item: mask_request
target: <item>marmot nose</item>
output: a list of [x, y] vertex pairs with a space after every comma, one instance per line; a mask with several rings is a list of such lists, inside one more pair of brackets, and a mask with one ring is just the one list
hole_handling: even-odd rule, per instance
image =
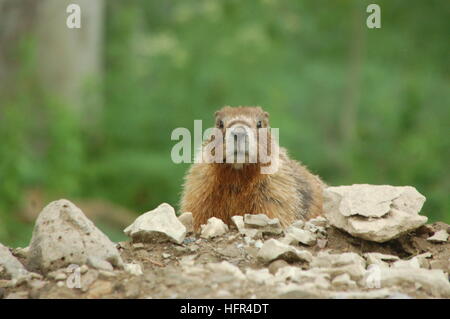
[[247, 131], [245, 127], [243, 126], [235, 126], [237, 127], [233, 127], [231, 132], [235, 137], [239, 139], [240, 138], [247, 136]]

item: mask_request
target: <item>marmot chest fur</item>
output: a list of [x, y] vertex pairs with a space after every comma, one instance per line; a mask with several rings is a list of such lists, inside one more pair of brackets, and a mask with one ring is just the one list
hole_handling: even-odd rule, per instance
[[[206, 223], [209, 218], [214, 217], [222, 219], [225, 223], [231, 224], [231, 216], [249, 214], [265, 214], [271, 218], [278, 218], [283, 226], [287, 226], [297, 219], [305, 220], [322, 214], [322, 191], [324, 184], [319, 177], [314, 175], [298, 162], [289, 158], [285, 149], [279, 147], [274, 138], [270, 135], [269, 118], [268, 113], [263, 111], [260, 107], [225, 107], [216, 113], [216, 135], [208, 141], [216, 147], [209, 148], [204, 147], [198, 154], [201, 158], [199, 162], [193, 164], [186, 175], [180, 208], [182, 212], [192, 212], [194, 221], [194, 227], [198, 231], [201, 225]], [[262, 161], [262, 150], [269, 154], [270, 161]], [[275, 169], [263, 172], [271, 164]], [[214, 154], [215, 158], [211, 159]]]

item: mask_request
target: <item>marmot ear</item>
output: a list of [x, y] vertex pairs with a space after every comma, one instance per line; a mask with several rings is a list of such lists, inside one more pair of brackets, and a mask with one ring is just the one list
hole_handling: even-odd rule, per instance
[[216, 118], [222, 113], [220, 111], [216, 111], [214, 114], [214, 117]]
[[269, 113], [268, 112], [264, 112], [264, 116], [267, 120], [269, 117]]

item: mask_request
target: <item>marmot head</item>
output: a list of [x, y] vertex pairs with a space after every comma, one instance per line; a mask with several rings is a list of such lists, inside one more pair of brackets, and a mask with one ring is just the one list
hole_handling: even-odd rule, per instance
[[269, 114], [260, 107], [242, 107], [244, 106], [234, 107], [226, 106], [215, 113], [215, 129], [219, 132], [221, 132], [220, 137], [215, 142], [216, 149], [222, 146], [223, 163], [228, 163], [233, 164], [233, 167], [237, 169], [242, 168], [244, 164], [253, 163], [267, 163], [262, 157], [269, 156], [268, 151], [270, 148], [271, 139], [269, 121]]

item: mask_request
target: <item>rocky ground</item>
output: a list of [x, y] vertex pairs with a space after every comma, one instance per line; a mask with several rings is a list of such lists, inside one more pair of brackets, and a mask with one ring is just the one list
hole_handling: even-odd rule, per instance
[[[265, 215], [249, 215], [233, 218], [235, 224], [228, 227], [219, 220], [211, 219], [198, 235], [192, 232], [192, 216], [188, 213], [177, 218], [172, 208], [165, 203], [149, 213], [142, 215], [124, 231], [131, 237], [127, 242], [113, 243], [90, 222], [77, 207], [68, 201], [62, 200], [50, 204], [39, 215], [29, 247], [13, 249], [0, 245], [0, 298], [450, 298], [450, 260], [449, 225], [442, 223], [415, 225], [413, 230], [398, 229], [402, 233], [389, 240], [376, 238], [379, 242], [360, 238], [336, 227], [329, 214], [306, 222], [299, 221], [284, 230], [277, 220], [268, 219]], [[383, 218], [386, 223], [392, 214], [388, 212]], [[332, 205], [335, 213], [341, 210]]]

